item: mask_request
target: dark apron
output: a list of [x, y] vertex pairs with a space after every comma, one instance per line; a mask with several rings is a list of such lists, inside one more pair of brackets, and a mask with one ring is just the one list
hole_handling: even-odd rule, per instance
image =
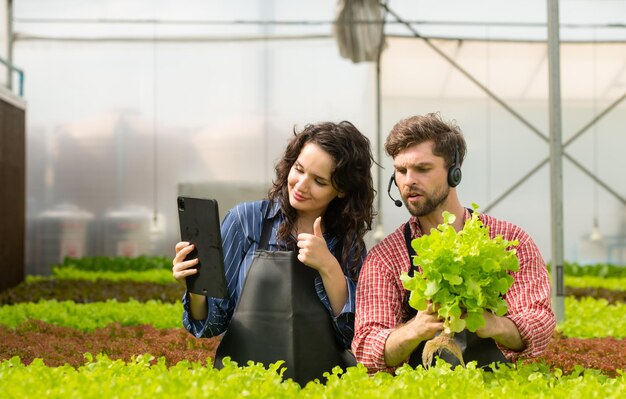
[[357, 365], [354, 356], [341, 345], [336, 336], [329, 313], [320, 300], [315, 289], [315, 278], [319, 275], [317, 271], [301, 263], [294, 251], [267, 251], [271, 226], [271, 222], [265, 217], [259, 248], [255, 253], [240, 297], [229, 325], [218, 347], [214, 364], [216, 368], [223, 368], [222, 359], [228, 355], [241, 366], [245, 366], [249, 360], [262, 363], [266, 366], [279, 360], [285, 360], [283, 378], [291, 378], [302, 385], [316, 378], [323, 382], [323, 373], [331, 371], [334, 366], [346, 367]]
[[[455, 333], [453, 338], [461, 350], [464, 362], [477, 361], [477, 367], [486, 368], [493, 362], [510, 363], [510, 360], [506, 358], [497, 346], [494, 340], [490, 338], [480, 338], [477, 334], [464, 329], [462, 332]], [[404, 236], [408, 251], [411, 267], [408, 273], [412, 278], [416, 268], [413, 264], [413, 257], [416, 253], [411, 245], [411, 235], [409, 223], [407, 222], [404, 229]], [[422, 354], [426, 341], [420, 343], [410, 356], [409, 363], [413, 368], [422, 365]], [[456, 357], [445, 350], [438, 352], [438, 356], [453, 366], [461, 364]], [[409, 309], [410, 317], [412, 317], [418, 312], [407, 304]], [[407, 298], [409, 293], [407, 291]]]

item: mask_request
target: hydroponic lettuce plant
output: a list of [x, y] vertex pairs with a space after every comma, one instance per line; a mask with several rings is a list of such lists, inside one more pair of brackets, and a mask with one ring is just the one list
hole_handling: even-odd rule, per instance
[[473, 332], [485, 325], [483, 314], [485, 310], [490, 311], [499, 316], [505, 315], [508, 309], [503, 296], [513, 284], [513, 277], [507, 272], [519, 270], [519, 262], [513, 246], [519, 245], [517, 241], [508, 241], [499, 236], [492, 239], [489, 234], [489, 228], [482, 223], [478, 216], [478, 205], [472, 204], [474, 211], [470, 219], [466, 220], [462, 230], [456, 232], [452, 225], [456, 217], [447, 211], [443, 213], [443, 223], [429, 233], [415, 239], [411, 243], [416, 252], [412, 263], [421, 268], [421, 272], [417, 272], [410, 278], [406, 272], [400, 276], [405, 288], [410, 291], [409, 304], [420, 312], [426, 310], [430, 302], [444, 323], [444, 330], [440, 335], [426, 343], [423, 353], [423, 361], [425, 368], [430, 364], [434, 353], [441, 349], [448, 349], [464, 364], [460, 350], [453, 339], [453, 335], [466, 329]]

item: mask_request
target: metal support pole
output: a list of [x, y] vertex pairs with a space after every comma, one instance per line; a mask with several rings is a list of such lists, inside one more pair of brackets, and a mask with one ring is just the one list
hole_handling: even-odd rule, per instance
[[382, 171], [383, 146], [382, 131], [382, 99], [381, 76], [381, 60], [385, 42], [385, 36], [386, 8], [387, 0], [380, 3], [383, 10], [381, 25], [381, 33], [376, 62], [376, 144], [377, 160], [380, 164], [377, 168], [377, 184], [378, 190], [376, 211], [377, 209], [377, 221], [373, 236], [374, 243], [380, 242], [384, 237], [384, 224], [383, 205], [382, 200], [383, 196], [380, 194], [384, 192], [384, 185]]
[[552, 244], [551, 248], [552, 262], [551, 274], [552, 278], [552, 306], [558, 322], [565, 320], [564, 301], [563, 236], [563, 190], [562, 167], [561, 108], [560, 75], [560, 52], [558, 0], [547, 0], [548, 13], [548, 41], [549, 101], [550, 165], [551, 176], [550, 180], [551, 200], [551, 227]]

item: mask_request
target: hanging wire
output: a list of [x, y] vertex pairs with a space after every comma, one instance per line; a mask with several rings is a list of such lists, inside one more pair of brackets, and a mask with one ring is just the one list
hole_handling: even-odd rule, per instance
[[[592, 70], [593, 74], [592, 78], [593, 86], [593, 114], [595, 118], [597, 114], [597, 103], [598, 99], [597, 88], [597, 54], [596, 31], [594, 27], [593, 32], [592, 57]], [[593, 198], [593, 227], [591, 239], [597, 241], [602, 239], [599, 230], [599, 223], [598, 219], [599, 215], [599, 201], [598, 184], [594, 181]], [[593, 126], [593, 174], [597, 176], [598, 172], [598, 125], [596, 122]]]
[[[273, 25], [265, 25], [260, 27], [263, 37], [267, 40], [263, 40], [262, 51], [262, 87], [263, 126], [263, 143], [264, 165], [271, 165], [270, 158], [270, 103], [271, 99], [270, 92], [270, 81], [271, 77], [270, 68], [270, 57], [272, 49], [270, 41], [266, 39], [275, 32]], [[275, 14], [273, 4], [268, 2], [267, 6], [262, 8], [263, 16], [267, 19]], [[263, 167], [263, 180], [264, 184], [271, 182], [270, 171], [267, 166]]]
[[158, 106], [157, 102], [158, 96], [158, 53], [157, 26], [156, 22], [153, 26], [153, 104], [153, 141], [152, 145], [153, 155], [153, 228], [157, 229], [158, 221], [158, 164], [159, 166], [158, 157], [158, 120], [157, 116]]
[[[491, 203], [492, 167], [492, 153], [491, 110], [492, 112], [491, 105], [492, 104], [491, 97], [486, 96], [486, 138], [485, 136], [486, 143], [485, 147], [486, 155], [486, 203]], [[489, 90], [490, 86], [490, 75], [491, 71], [490, 67], [491, 55], [490, 28], [488, 25], [486, 28], [486, 36], [487, 38], [485, 58], [486, 62], [486, 72], [485, 85]]]
[[[594, 118], [597, 114], [597, 77], [596, 46], [594, 42], [592, 49], [593, 53], [593, 112]], [[598, 145], [597, 140], [597, 122], [593, 127], [593, 169], [594, 175], [597, 175], [598, 158], [597, 149]], [[594, 183], [594, 223], [597, 228], [598, 208], [598, 185]]]

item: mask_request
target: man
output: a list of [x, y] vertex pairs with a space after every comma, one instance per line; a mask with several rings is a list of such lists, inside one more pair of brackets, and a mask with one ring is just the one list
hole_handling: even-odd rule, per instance
[[[394, 126], [385, 143], [386, 152], [393, 158], [395, 170], [388, 187], [395, 181], [405, 206], [412, 215], [407, 223], [402, 225], [370, 251], [362, 268], [357, 288], [355, 334], [352, 345], [357, 361], [365, 365], [370, 372], [390, 371], [407, 362], [415, 367], [420, 364], [424, 343], [443, 331], [443, 322], [432, 308], [416, 313], [408, 304], [408, 294], [400, 280], [401, 273], [411, 270], [410, 241], [425, 234], [443, 222], [442, 213], [447, 211], [457, 216], [453, 226], [458, 232], [472, 213], [459, 203], [456, 188], [461, 179], [461, 165], [466, 153], [466, 145], [460, 129], [453, 123], [445, 122], [437, 113], [403, 119]], [[513, 273], [514, 283], [505, 296], [508, 307], [507, 315], [501, 317], [489, 312], [484, 313], [486, 324], [473, 334], [466, 330], [454, 336], [464, 351], [464, 362], [476, 360], [479, 367], [484, 367], [495, 361], [507, 362], [522, 357], [536, 357], [544, 351], [555, 327], [556, 321], [550, 306], [550, 284], [545, 264], [535, 243], [521, 228], [481, 213], [480, 219], [489, 229], [492, 238], [498, 235], [509, 241], [519, 240], [516, 250], [520, 265], [519, 272]], [[452, 364], [451, 357], [441, 356]], [[395, 200], [397, 206], [402, 206], [401, 201]]]

